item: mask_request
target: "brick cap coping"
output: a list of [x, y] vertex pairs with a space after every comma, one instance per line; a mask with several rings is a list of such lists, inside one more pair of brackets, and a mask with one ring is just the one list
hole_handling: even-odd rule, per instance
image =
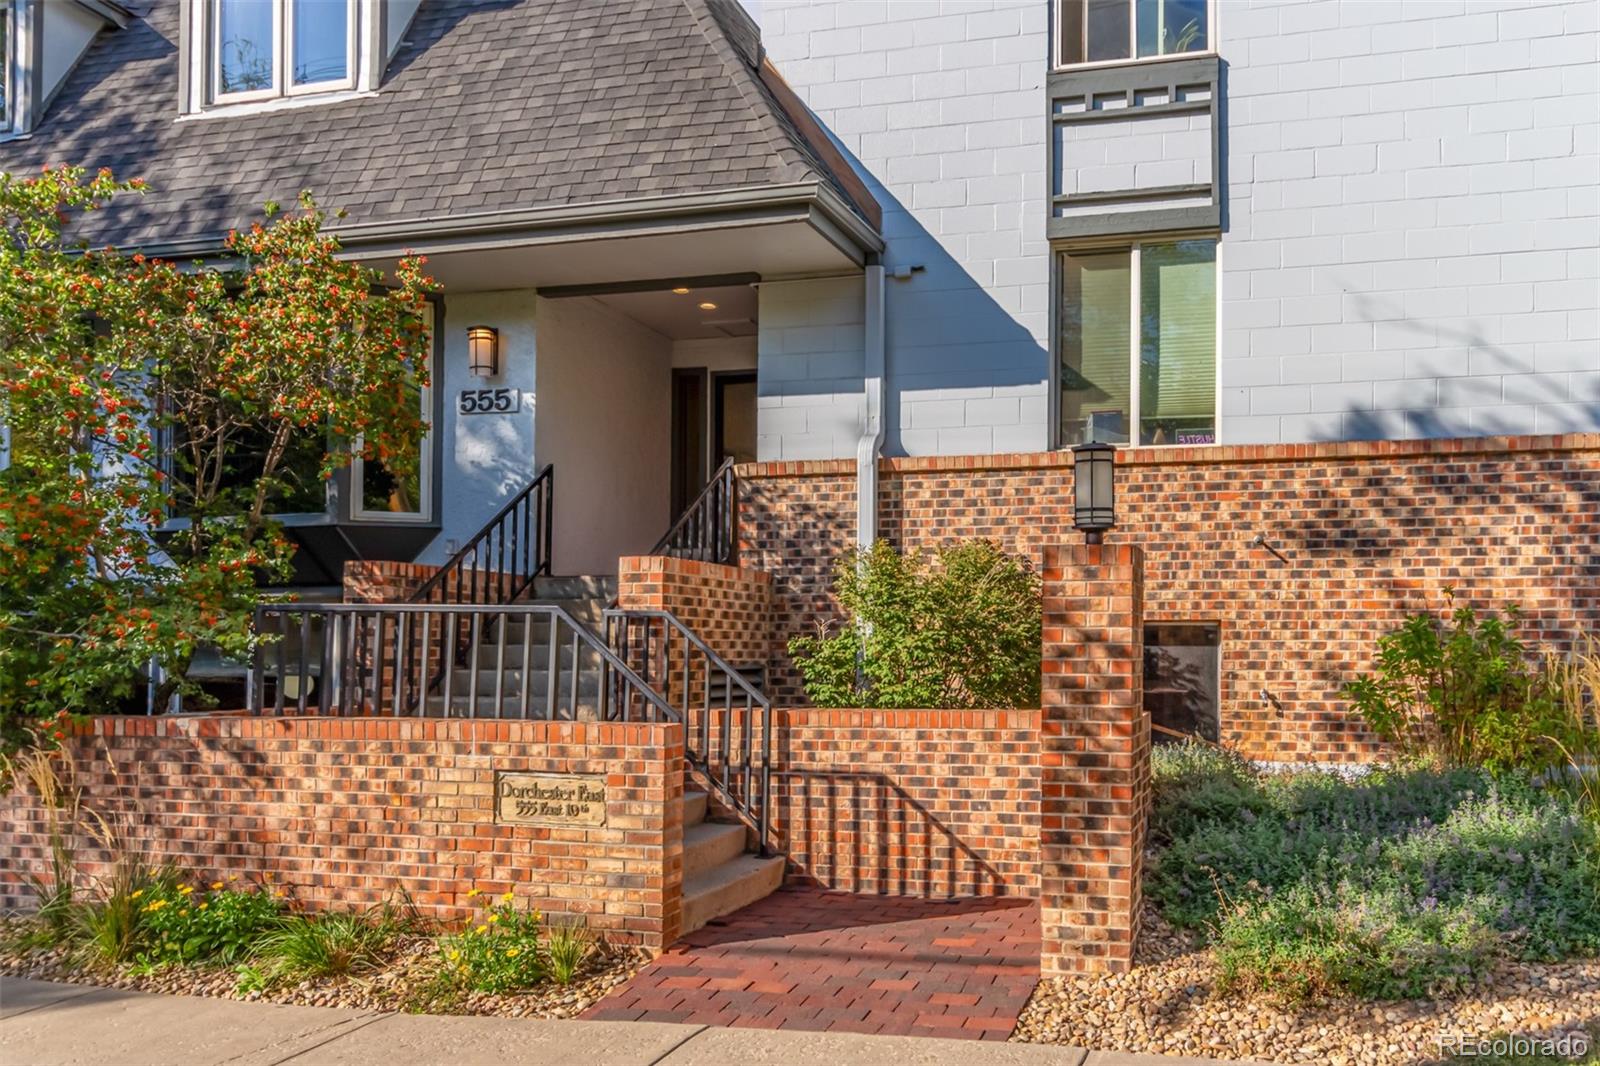
[[669, 574], [694, 576], [728, 580], [745, 580], [760, 583], [771, 583], [771, 574], [765, 571], [711, 562], [664, 555], [625, 555], [618, 559], [618, 574], [646, 575], [651, 574]]
[[[1567, 434], [1281, 444], [1121, 448], [1116, 456], [1119, 465], [1161, 466], [1166, 465], [1218, 465], [1227, 463], [1405, 458], [1520, 452], [1600, 451], [1600, 433]], [[1054, 451], [955, 456], [892, 457], [880, 459], [880, 469], [887, 473], [978, 472], [1072, 467], [1071, 450]], [[741, 479], [773, 479], [856, 474], [856, 462], [848, 459], [777, 461], [740, 464], [735, 471]]]

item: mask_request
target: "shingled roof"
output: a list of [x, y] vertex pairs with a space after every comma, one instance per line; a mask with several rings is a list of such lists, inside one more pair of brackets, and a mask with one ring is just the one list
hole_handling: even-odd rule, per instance
[[532, 208], [824, 183], [875, 229], [879, 209], [807, 115], [787, 113], [798, 106], [761, 55], [755, 28], [733, 0], [424, 0], [375, 95], [260, 113], [178, 118], [179, 10], [174, 0], [128, 4], [140, 17], [125, 28], [104, 33], [69, 77], [31, 138], [0, 144], [0, 170], [21, 173], [59, 162], [111, 168], [119, 177], [145, 177], [153, 191], [141, 197], [122, 197], [86, 230], [89, 240], [127, 247], [203, 243], [257, 217], [268, 199], [287, 203], [309, 188], [323, 207], [348, 213], [344, 225], [391, 224]]

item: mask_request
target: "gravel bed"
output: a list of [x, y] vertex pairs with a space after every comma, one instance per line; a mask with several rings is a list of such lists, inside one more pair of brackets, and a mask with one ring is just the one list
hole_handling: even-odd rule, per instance
[[1385, 1003], [1344, 1002], [1292, 1007], [1215, 992], [1217, 971], [1210, 952], [1188, 935], [1174, 930], [1147, 907], [1134, 969], [1127, 973], [1041, 980], [1011, 1038], [1016, 1041], [1079, 1046], [1099, 1050], [1244, 1059], [1282, 1063], [1325, 1063], [1329, 1066], [1397, 1066], [1440, 1062], [1440, 1037], [1451, 1033], [1482, 1039], [1504, 1033], [1552, 1036], [1582, 1030], [1600, 1020], [1600, 960], [1502, 966], [1475, 991], [1438, 1000]]
[[558, 1019], [576, 1017], [618, 985], [628, 980], [645, 961], [638, 951], [620, 948], [597, 953], [569, 985], [548, 984], [519, 994], [494, 995], [474, 992], [438, 995], [439, 955], [431, 938], [417, 937], [405, 940], [382, 969], [346, 977], [310, 979], [262, 990], [239, 991], [239, 975], [232, 968], [169, 967], [146, 973], [133, 968], [88, 964], [59, 949], [19, 953], [0, 949], [0, 974], [22, 977], [158, 993], [289, 1004], [377, 1010]]

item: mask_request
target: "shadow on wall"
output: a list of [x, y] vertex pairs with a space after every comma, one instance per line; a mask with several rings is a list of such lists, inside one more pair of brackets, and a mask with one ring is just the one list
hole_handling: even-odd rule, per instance
[[[839, 141], [834, 142], [883, 208], [884, 261], [887, 268], [922, 266], [907, 280], [885, 279], [886, 374], [884, 411], [886, 455], [1036, 450], [1047, 447], [1046, 393], [1049, 374], [1047, 349], [915, 216]], [[839, 393], [845, 383], [837, 377], [808, 374], [806, 380], [762, 381], [763, 395], [809, 395]], [[1009, 249], [998, 246], [1012, 237], [989, 226], [975, 233], [950, 235], [950, 241], [984, 241], [996, 246], [984, 252], [985, 259], [1021, 258], [1026, 235], [1018, 236]], [[1020, 303], [1024, 285], [1008, 286]], [[1036, 227], [1042, 245], [1043, 218]], [[859, 376], [850, 387], [861, 389]]]
[[[781, 846], [791, 862], [790, 881], [836, 890], [929, 898], [1012, 895], [1032, 891], [1033, 871], [1002, 873], [906, 791], [882, 774], [842, 771], [784, 770], [773, 772], [779, 799]], [[1037, 834], [1029, 835], [1024, 825], [1009, 825], [1019, 863], [1037, 861]]]

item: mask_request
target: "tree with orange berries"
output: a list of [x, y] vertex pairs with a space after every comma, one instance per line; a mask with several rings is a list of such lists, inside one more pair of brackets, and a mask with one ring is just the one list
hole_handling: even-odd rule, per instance
[[358, 450], [402, 477], [416, 464], [424, 423], [414, 398], [427, 373], [423, 302], [432, 285], [419, 258], [403, 258], [392, 278], [339, 258], [338, 240], [323, 231], [325, 217], [308, 196], [290, 213], [268, 206], [266, 221], [228, 235], [220, 262], [180, 264], [71, 241], [74, 220], [144, 186], [61, 166], [27, 178], [0, 174], [0, 421], [6, 429], [0, 466], [0, 746], [55, 739], [63, 714], [91, 713], [134, 689], [148, 663], [160, 666], [159, 698], [200, 695], [188, 674], [197, 647], [244, 659], [251, 649], [250, 615], [269, 587], [287, 578], [294, 550], [271, 516], [307, 487], [295, 458], [314, 453], [317, 478], [325, 478]]

